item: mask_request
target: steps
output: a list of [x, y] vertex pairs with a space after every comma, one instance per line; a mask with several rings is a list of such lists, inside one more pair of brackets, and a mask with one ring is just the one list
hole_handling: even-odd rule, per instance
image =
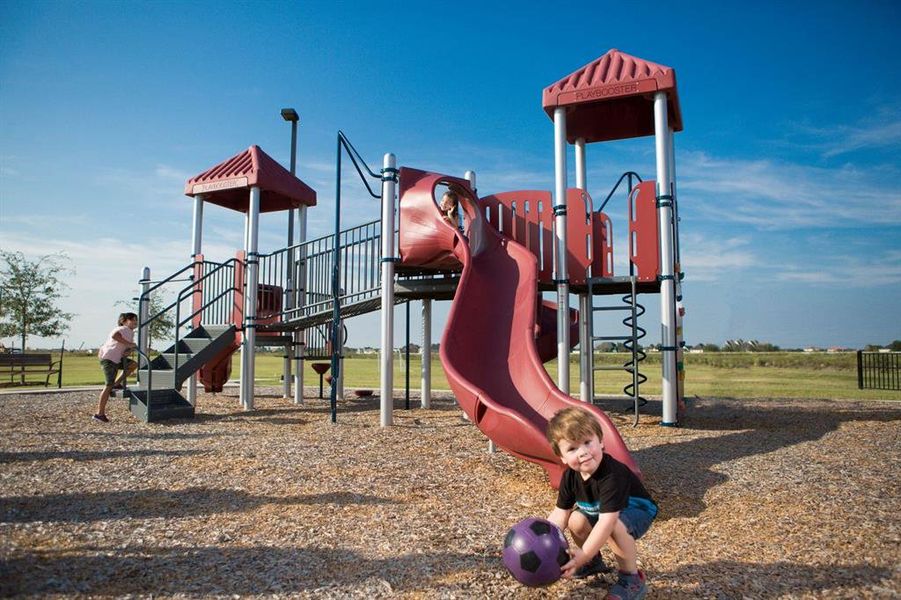
[[235, 342], [236, 328], [232, 325], [204, 325], [193, 330], [151, 361], [149, 370], [145, 367], [138, 371], [139, 385], [125, 390], [131, 412], [138, 418], [145, 422], [153, 422], [177, 418], [194, 418], [194, 408], [182, 395], [179, 390], [184, 382], [210, 360], [214, 358]]

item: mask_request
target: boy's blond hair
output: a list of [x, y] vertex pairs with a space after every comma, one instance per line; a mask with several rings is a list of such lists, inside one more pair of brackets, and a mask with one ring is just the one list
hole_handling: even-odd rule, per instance
[[546, 430], [546, 436], [555, 454], [561, 456], [558, 444], [561, 439], [566, 439], [575, 441], [593, 434], [597, 435], [599, 440], [603, 440], [603, 431], [597, 419], [589, 412], [577, 407], [572, 407], [559, 410], [548, 423]]

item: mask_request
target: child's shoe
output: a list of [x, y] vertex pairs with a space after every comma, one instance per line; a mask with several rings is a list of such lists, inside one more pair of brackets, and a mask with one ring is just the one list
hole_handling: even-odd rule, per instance
[[574, 579], [582, 579], [596, 574], [605, 573], [613, 570], [605, 564], [600, 554], [597, 554], [593, 559], [578, 569], [573, 576]]
[[618, 582], [608, 590], [606, 600], [640, 600], [644, 598], [647, 592], [646, 578], [644, 572], [639, 570], [636, 574], [629, 574], [620, 572]]
[[99, 422], [108, 423], [109, 419], [104, 415], [100, 414], [97, 414], [93, 415], [92, 420], [99, 421]]

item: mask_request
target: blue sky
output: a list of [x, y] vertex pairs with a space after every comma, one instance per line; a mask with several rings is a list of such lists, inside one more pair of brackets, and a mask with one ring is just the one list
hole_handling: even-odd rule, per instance
[[[676, 68], [685, 129], [676, 136], [687, 342], [722, 342], [729, 338], [753, 338], [785, 346], [859, 346], [901, 338], [901, 130], [900, 5], [896, 2], [735, 2], [651, 3], [569, 2], [562, 14], [542, 2], [365, 3], [345, 2], [0, 2], [0, 247], [34, 256], [64, 250], [77, 270], [63, 307], [77, 314], [66, 337], [68, 347], [99, 345], [115, 320], [118, 300], [132, 297], [143, 265], [162, 275], [190, 260], [191, 201], [182, 194], [185, 179], [253, 144], [287, 164], [290, 127], [279, 118], [280, 108], [293, 105], [301, 115], [299, 175], [319, 192], [320, 205], [310, 212], [310, 236], [328, 234], [333, 220], [335, 135], [342, 128], [372, 166], [393, 151], [400, 164], [454, 174], [476, 170], [481, 193], [553, 187], [553, 127], [540, 105], [541, 89], [613, 48]], [[588, 146], [589, 192], [599, 200], [625, 169], [654, 178], [652, 138]], [[205, 213], [204, 252], [214, 258], [230, 257], [242, 242], [240, 215], [212, 207]], [[379, 207], [348, 178], [342, 219], [348, 226], [377, 218]], [[260, 249], [272, 251], [285, 243], [285, 215], [264, 215]], [[351, 345], [377, 344], [379, 330], [374, 317], [351, 321]], [[608, 206], [616, 231], [623, 230], [627, 210], [624, 202]], [[652, 297], [644, 326], [656, 336], [658, 311]], [[433, 337], [439, 338], [446, 306], [437, 313]]]

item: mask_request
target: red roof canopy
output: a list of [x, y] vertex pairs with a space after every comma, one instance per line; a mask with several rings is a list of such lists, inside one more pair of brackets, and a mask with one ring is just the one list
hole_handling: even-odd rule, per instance
[[188, 180], [185, 186], [185, 194], [192, 197], [202, 193], [205, 201], [241, 212], [247, 212], [249, 207], [249, 189], [255, 185], [261, 189], [260, 212], [270, 212], [316, 205], [316, 192], [270, 157], [256, 144], [245, 150]]
[[681, 131], [683, 127], [674, 69], [635, 57], [612, 48], [601, 57], [544, 89], [542, 97], [543, 108], [552, 120], [555, 108], [567, 107], [567, 139], [571, 143], [580, 138], [593, 142], [654, 135], [653, 97], [656, 92], [666, 91], [668, 99], [668, 122], [674, 131]]

